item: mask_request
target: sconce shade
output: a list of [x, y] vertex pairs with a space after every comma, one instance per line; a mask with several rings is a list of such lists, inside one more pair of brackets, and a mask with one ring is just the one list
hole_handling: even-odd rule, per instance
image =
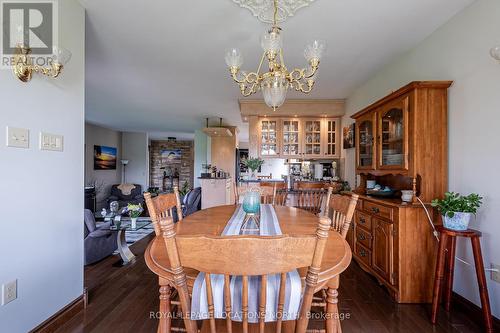
[[68, 50], [61, 47], [55, 46], [53, 48], [53, 54], [52, 58], [54, 62], [54, 63], [58, 64], [65, 65], [69, 62], [72, 56], [71, 52]]

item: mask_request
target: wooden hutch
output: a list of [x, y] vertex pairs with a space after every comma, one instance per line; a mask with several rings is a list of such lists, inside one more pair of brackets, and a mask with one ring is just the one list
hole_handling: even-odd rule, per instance
[[[447, 189], [448, 150], [447, 145], [447, 90], [453, 82], [447, 81], [413, 82], [351, 116], [356, 120], [356, 172], [360, 177], [360, 184], [355, 190], [360, 196], [355, 215], [354, 222], [348, 236], [348, 240], [353, 250], [353, 256], [362, 268], [377, 278], [380, 283], [386, 286], [397, 302], [404, 303], [432, 302], [432, 290], [437, 244], [423, 208], [416, 199], [417, 195], [427, 206], [433, 198], [442, 197]], [[388, 186], [395, 190], [412, 190], [414, 194], [414, 202], [409, 204], [402, 203], [399, 195], [389, 200], [366, 195], [366, 180], [375, 180], [378, 184]], [[430, 208], [434, 222], [438, 215]]]

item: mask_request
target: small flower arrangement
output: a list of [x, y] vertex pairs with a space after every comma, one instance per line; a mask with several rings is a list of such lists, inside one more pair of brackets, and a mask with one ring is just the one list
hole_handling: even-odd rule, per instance
[[137, 218], [140, 216], [143, 211], [141, 204], [133, 204], [129, 203], [127, 206], [127, 212], [131, 218]]

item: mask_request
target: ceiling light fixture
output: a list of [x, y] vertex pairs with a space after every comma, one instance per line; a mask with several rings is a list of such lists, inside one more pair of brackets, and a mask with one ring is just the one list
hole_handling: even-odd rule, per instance
[[[295, 69], [289, 73], [284, 62], [281, 34], [281, 29], [277, 24], [277, 17], [278, 9], [277, 0], [274, 0], [274, 14], [273, 25], [267, 33], [262, 36], [261, 41], [261, 45], [264, 51], [256, 72], [250, 72], [240, 71], [243, 60], [241, 52], [237, 49], [231, 49], [226, 53], [225, 60], [230, 72], [232, 78], [239, 86], [242, 95], [246, 97], [252, 95], [261, 89], [266, 104], [274, 110], [282, 105], [286, 98], [286, 93], [289, 88], [306, 94], [312, 91], [314, 84], [321, 57], [325, 50], [326, 46], [324, 42], [316, 40], [305, 48], [304, 55], [309, 64], [308, 68]], [[269, 64], [269, 70], [264, 73], [260, 73], [265, 58]]]

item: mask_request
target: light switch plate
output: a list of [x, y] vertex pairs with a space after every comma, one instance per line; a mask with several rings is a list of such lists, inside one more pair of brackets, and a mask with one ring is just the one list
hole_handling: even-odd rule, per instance
[[17, 128], [7, 126], [6, 131], [6, 143], [8, 147], [21, 148], [29, 148], [29, 129]]
[[2, 285], [2, 291], [1, 306], [5, 305], [9, 303], [17, 298], [17, 280], [13, 280], [15, 281], [12, 281]]
[[50, 134], [51, 133], [40, 132], [40, 149], [42, 150], [57, 151], [63, 151], [64, 145], [64, 139], [62, 135]]

